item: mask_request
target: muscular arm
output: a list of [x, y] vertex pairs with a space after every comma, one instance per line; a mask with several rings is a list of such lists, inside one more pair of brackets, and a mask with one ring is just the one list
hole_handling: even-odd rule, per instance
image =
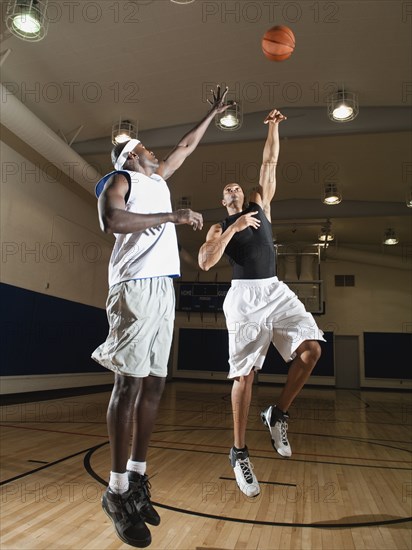
[[259, 220], [253, 216], [258, 212], [254, 211], [241, 216], [223, 232], [220, 224], [216, 224], [211, 227], [207, 235], [205, 243], [201, 247], [199, 251], [198, 258], [199, 265], [202, 270], [207, 271], [212, 267], [217, 264], [223, 255], [228, 244], [233, 237], [235, 233], [243, 230], [250, 226], [256, 229], [260, 226], [260, 220]]
[[182, 138], [178, 144], [160, 164], [156, 172], [166, 180], [182, 165], [185, 160], [196, 148], [211, 122], [216, 114], [222, 112], [228, 108], [228, 105], [224, 105], [224, 101], [228, 90], [227, 87], [221, 95], [220, 86], [218, 86], [216, 92], [213, 92], [213, 102], [209, 101], [211, 108], [208, 114], [190, 131]]
[[214, 112], [210, 111], [203, 120], [184, 136], [178, 144], [160, 164], [156, 172], [166, 180], [182, 165], [185, 160], [196, 148], [208, 127], [215, 114]]
[[201, 215], [188, 209], [178, 210], [174, 212], [170, 212], [147, 214], [141, 214], [129, 212], [125, 210], [126, 202], [126, 197], [129, 190], [129, 184], [127, 178], [121, 174], [116, 174], [109, 180], [99, 198], [98, 205], [99, 220], [101, 229], [106, 233], [121, 233], [119, 234], [142, 232], [149, 228], [158, 226], [164, 223], [170, 222], [176, 224], [189, 224], [195, 229], [201, 229], [203, 225], [203, 221]]
[[259, 185], [257, 195], [259, 195], [261, 200], [259, 202], [259, 197], [253, 196], [249, 198], [251, 200], [260, 204], [268, 220], [271, 221], [271, 215], [270, 204], [274, 196], [276, 189], [276, 171], [280, 147], [279, 140], [279, 123], [286, 118], [278, 110], [272, 110], [264, 121], [268, 125], [268, 135], [264, 146], [262, 163], [260, 173]]

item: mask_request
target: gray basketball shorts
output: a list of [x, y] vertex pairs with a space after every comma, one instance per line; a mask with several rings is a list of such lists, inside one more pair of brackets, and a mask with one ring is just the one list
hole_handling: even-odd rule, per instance
[[303, 341], [310, 340], [319, 340], [324, 341], [323, 332], [317, 326], [312, 314], [306, 311], [305, 307], [292, 290], [276, 277], [266, 279], [246, 280], [233, 280], [224, 302], [223, 309], [225, 314], [229, 340], [229, 363], [230, 367], [228, 378], [248, 375], [254, 367], [257, 371], [262, 368], [270, 343], [272, 343], [286, 362], [292, 360], [296, 355], [296, 350]]
[[175, 313], [175, 294], [172, 280], [169, 276], [126, 281], [110, 287], [106, 307], [109, 326], [109, 333], [106, 341], [93, 352], [92, 357], [96, 362], [118, 374], [140, 378], [150, 375], [164, 378], [167, 374], [167, 367], [173, 335], [173, 329]]

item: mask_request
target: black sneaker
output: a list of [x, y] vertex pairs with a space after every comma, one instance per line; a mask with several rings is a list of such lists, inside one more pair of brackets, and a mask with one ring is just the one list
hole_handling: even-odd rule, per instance
[[149, 524], [156, 526], [160, 524], [160, 516], [154, 508], [150, 500], [151, 495], [150, 491], [151, 485], [146, 474], [142, 475], [132, 471], [128, 471], [129, 484], [132, 491], [136, 508], [142, 519]]
[[287, 421], [289, 418], [288, 414], [284, 413], [275, 406], [270, 405], [268, 408], [261, 412], [261, 419], [264, 425], [268, 427], [271, 437], [272, 446], [282, 457], [289, 457], [293, 454], [287, 437], [287, 432], [288, 426]]
[[138, 547], [146, 547], [150, 545], [151, 541], [151, 535], [149, 530], [138, 513], [135, 506], [131, 489], [122, 494], [118, 494], [111, 491], [108, 487], [102, 497], [102, 507], [105, 512], [112, 521], [114, 525], [117, 534], [122, 541], [131, 546]]

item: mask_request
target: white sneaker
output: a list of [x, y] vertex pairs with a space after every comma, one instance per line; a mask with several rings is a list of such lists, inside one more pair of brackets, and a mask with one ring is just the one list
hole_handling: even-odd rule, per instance
[[260, 494], [260, 487], [257, 479], [253, 472], [253, 467], [249, 459], [249, 455], [247, 447], [243, 450], [236, 450], [232, 447], [229, 454], [229, 458], [235, 474], [237, 484], [240, 490], [248, 497], [254, 497]]
[[261, 412], [261, 419], [264, 425], [268, 427], [271, 437], [272, 446], [282, 457], [289, 457], [293, 454], [287, 437], [287, 433], [288, 425], [286, 421], [289, 417], [274, 406], [269, 406], [268, 408]]

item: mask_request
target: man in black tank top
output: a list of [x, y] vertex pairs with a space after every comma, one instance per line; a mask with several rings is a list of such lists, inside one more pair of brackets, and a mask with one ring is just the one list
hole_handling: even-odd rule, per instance
[[261, 412], [261, 420], [269, 430], [273, 448], [283, 457], [291, 456], [291, 449], [287, 436], [288, 409], [308, 379], [320, 356], [321, 350], [318, 340], [324, 340], [322, 331], [318, 329], [312, 315], [307, 312], [294, 293], [282, 282], [277, 280], [271, 221], [271, 204], [276, 188], [276, 169], [279, 152], [279, 123], [286, 119], [276, 108], [269, 113], [264, 122], [268, 127], [268, 135], [265, 144], [258, 188], [249, 196], [249, 205], [244, 209], [244, 192], [237, 182], [224, 186], [222, 205], [227, 209], [228, 217], [223, 221], [211, 227], [200, 250], [198, 259], [200, 267], [207, 272], [212, 267], [226, 254], [233, 268], [232, 284], [223, 304], [229, 335], [229, 379], [234, 379], [231, 393], [234, 428], [234, 445], [231, 449], [229, 456], [239, 488], [248, 496], [259, 495], [260, 488], [249, 459], [248, 449], [246, 445], [246, 429], [255, 371], [261, 369], [271, 341], [285, 361], [291, 361], [286, 383], [275, 404], [269, 406]]

